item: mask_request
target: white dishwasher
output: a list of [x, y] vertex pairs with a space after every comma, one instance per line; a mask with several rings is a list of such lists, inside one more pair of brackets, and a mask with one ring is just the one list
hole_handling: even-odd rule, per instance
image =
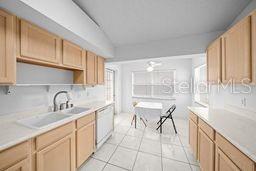
[[110, 105], [106, 107], [101, 109], [96, 112], [96, 131], [97, 129], [96, 136], [96, 147], [99, 148], [112, 134], [114, 127], [114, 116], [113, 105]]

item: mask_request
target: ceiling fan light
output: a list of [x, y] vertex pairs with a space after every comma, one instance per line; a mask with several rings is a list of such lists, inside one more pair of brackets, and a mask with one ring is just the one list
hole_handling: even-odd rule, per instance
[[151, 66], [149, 66], [148, 68], [147, 66], [147, 71], [150, 72], [151, 72], [155, 69]]

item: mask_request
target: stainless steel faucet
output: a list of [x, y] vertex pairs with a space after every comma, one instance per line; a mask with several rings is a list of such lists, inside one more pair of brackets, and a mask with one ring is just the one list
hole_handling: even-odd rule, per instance
[[[69, 102], [71, 99], [71, 98], [68, 93], [67, 91], [60, 91], [56, 93], [53, 100], [54, 110], [54, 112], [58, 111], [59, 109], [58, 105], [56, 101], [57, 97], [59, 94], [64, 94], [62, 93], [66, 94], [67, 100], [65, 104], [66, 104], [66, 108], [69, 108]], [[64, 104], [60, 105], [60, 109], [62, 110], [63, 109], [63, 105]], [[72, 103], [71, 106], [72, 107], [73, 107]]]

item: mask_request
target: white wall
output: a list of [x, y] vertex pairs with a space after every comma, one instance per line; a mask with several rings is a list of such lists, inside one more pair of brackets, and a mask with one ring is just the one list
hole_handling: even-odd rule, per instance
[[115, 48], [115, 58], [112, 58], [108, 60], [110, 61], [120, 61], [140, 59], [155, 58], [162, 57], [166, 57], [182, 55], [189, 55], [194, 54], [205, 53], [205, 51], [210, 42], [211, 42], [224, 32], [222, 31], [217, 31], [219, 32], [214, 32], [203, 34], [186, 36], [163, 40], [144, 43], [141, 44], [129, 45], [120, 46]]
[[[194, 80], [194, 70], [195, 68], [204, 64], [206, 64], [206, 54], [201, 54], [200, 56], [192, 58], [192, 69], [191, 74], [192, 72], [192, 77]], [[194, 98], [194, 94], [192, 91], [192, 104], [193, 106], [197, 106], [202, 107], [202, 105], [195, 102]]]
[[[38, 109], [47, 110], [53, 105], [53, 98], [55, 93], [61, 90], [65, 90], [71, 92], [73, 95], [73, 103], [85, 103], [95, 101], [101, 101], [105, 100], [105, 85], [100, 85], [93, 87], [86, 87], [85, 89], [81, 86], [74, 86], [72, 90], [70, 85], [58, 85], [50, 86], [49, 93], [47, 90], [47, 86], [39, 85], [34, 86], [10, 86], [11, 94], [6, 95], [6, 86], [0, 86], [0, 115], [8, 114], [16, 112], [20, 112]], [[51, 68], [45, 67], [41, 67], [25, 64], [17, 64], [18, 79], [19, 83], [31, 83], [36, 84], [41, 83], [45, 84], [50, 83], [67, 84], [72, 83], [73, 77], [72, 71], [69, 71]], [[59, 100], [65, 103], [66, 99], [65, 95], [61, 95]], [[25, 75], [27, 77], [24, 81]]]
[[[162, 100], [144, 99], [132, 98], [132, 71], [137, 71], [146, 70], [148, 60], [140, 60], [136, 61], [126, 62], [121, 64], [122, 72], [122, 111], [125, 112], [132, 112], [133, 110], [132, 103], [133, 99], [135, 101], [155, 101], [163, 103], [163, 107], [166, 109], [175, 103], [177, 106], [177, 108], [175, 112], [175, 117], [181, 117], [185, 118], [188, 116], [187, 107], [191, 105], [191, 96], [190, 92], [183, 94], [175, 94], [176, 100]], [[176, 69], [176, 78], [178, 82], [183, 81], [185, 81], [190, 82], [191, 74], [191, 61], [193, 61], [189, 58], [185, 58], [179, 57], [182, 59], [168, 58], [158, 58], [153, 60], [161, 61], [163, 65], [159, 68], [155, 68], [158, 69]]]
[[121, 81], [122, 79], [121, 66], [117, 64], [110, 63], [106, 63], [106, 68], [109, 69], [114, 70], [115, 72], [115, 112], [120, 114], [121, 110], [122, 94], [121, 87], [122, 87], [121, 83], [122, 83]]
[[38, 25], [43, 28], [77, 44], [86, 49], [94, 52], [100, 55], [107, 57], [114, 57], [114, 48], [111, 42], [105, 34], [72, 0], [0, 0], [0, 7], [9, 11], [18, 16]]
[[247, 6], [241, 13], [241, 14], [236, 17], [236, 18], [229, 27], [229, 28], [235, 24], [240, 20], [246, 16], [251, 12], [256, 9], [256, 0], [252, 0]]

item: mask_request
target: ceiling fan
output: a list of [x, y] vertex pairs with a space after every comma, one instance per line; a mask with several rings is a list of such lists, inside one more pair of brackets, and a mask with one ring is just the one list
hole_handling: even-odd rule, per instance
[[152, 72], [156, 66], [160, 66], [163, 64], [161, 62], [151, 61], [150, 61], [146, 64], [148, 65], [147, 70], [148, 72]]

